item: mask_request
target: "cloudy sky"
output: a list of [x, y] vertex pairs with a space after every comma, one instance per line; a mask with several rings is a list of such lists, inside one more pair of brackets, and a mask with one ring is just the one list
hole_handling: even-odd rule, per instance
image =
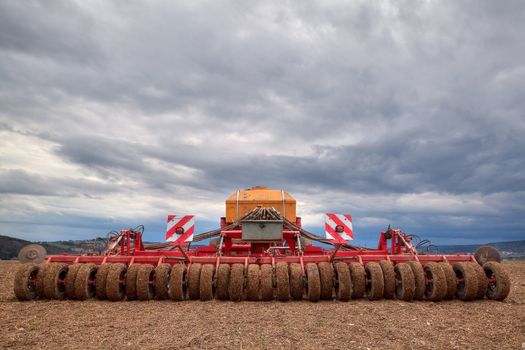
[[35, 240], [99, 237], [109, 230], [145, 224], [148, 240], [163, 240], [167, 213], [191, 213], [197, 215], [199, 230], [215, 228], [224, 211], [224, 199], [237, 189], [260, 185], [286, 189], [298, 200], [298, 211], [308, 229], [321, 234], [323, 212], [353, 213], [357, 242], [375, 245], [377, 233], [390, 224], [442, 244], [525, 239], [525, 1], [294, 1], [255, 2], [237, 1], [4, 1], [0, 3], [0, 234]]

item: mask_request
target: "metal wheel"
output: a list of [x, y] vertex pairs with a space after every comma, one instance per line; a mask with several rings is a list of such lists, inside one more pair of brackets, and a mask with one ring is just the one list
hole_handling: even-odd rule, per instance
[[127, 300], [136, 300], [137, 298], [137, 283], [136, 285], [137, 280], [138, 272], [140, 268], [141, 264], [134, 263], [128, 267], [128, 270], [126, 276], [126, 294]]
[[415, 283], [415, 287], [414, 300], [422, 300], [425, 294], [425, 287], [426, 289], [425, 280], [425, 274], [422, 265], [417, 261], [409, 261], [408, 263], [412, 269], [413, 275], [414, 273]]
[[335, 290], [337, 300], [346, 301], [350, 300], [352, 293], [352, 282], [348, 264], [341, 262], [335, 263], [335, 269], [337, 282]]
[[272, 265], [268, 264], [263, 264], [260, 268], [261, 279], [260, 283], [261, 289], [261, 299], [264, 301], [269, 301], [273, 300], [274, 296], [273, 281], [273, 270]]
[[41, 299], [45, 298], [44, 293], [44, 281], [47, 269], [50, 267], [50, 263], [43, 263], [38, 265], [39, 266], [39, 270], [36, 276], [35, 283], [36, 296]]
[[290, 263], [290, 291], [291, 297], [295, 300], [302, 300], [304, 293], [304, 278], [301, 266], [299, 263]]
[[201, 269], [200, 280], [200, 300], [205, 301], [212, 300], [214, 295], [213, 280], [215, 269], [214, 265], [210, 264], [204, 264]]
[[181, 301], [185, 299], [186, 291], [185, 279], [186, 275], [186, 266], [183, 264], [177, 264], [172, 267], [169, 282], [169, 295], [171, 299], [177, 301]]
[[243, 264], [236, 263], [231, 266], [230, 277], [229, 291], [230, 301], [241, 301], [243, 296], [244, 282], [244, 268]]
[[60, 300], [64, 299], [65, 295], [65, 286], [64, 281], [67, 274], [68, 268], [68, 264], [54, 263], [50, 263], [46, 268], [45, 274], [43, 282], [43, 292], [44, 296], [48, 299], [56, 299]]
[[80, 263], [74, 263], [76, 264], [69, 265], [68, 271], [65, 280], [65, 294], [68, 299], [76, 299], [75, 290], [75, 280], [79, 269], [84, 265]]
[[42, 245], [36, 244], [29, 244], [20, 249], [18, 256], [18, 260], [22, 263], [31, 263], [38, 264], [43, 263], [45, 259], [47, 254], [46, 249]]
[[500, 263], [501, 261], [501, 256], [498, 250], [495, 248], [491, 246], [481, 246], [475, 251], [474, 256], [477, 262], [482, 266], [487, 262], [492, 261], [494, 261]]
[[107, 275], [106, 286], [106, 293], [108, 300], [113, 301], [120, 301], [124, 299], [126, 294], [126, 275], [128, 270], [126, 265], [121, 263], [117, 263], [115, 264], [110, 264], [110, 268]]
[[385, 299], [391, 299], [395, 296], [396, 280], [394, 266], [390, 261], [386, 260], [381, 260], [379, 264], [382, 270], [384, 278], [384, 295], [383, 295]]
[[320, 285], [320, 278], [318, 269], [317, 264], [313, 263], [307, 263], [305, 268], [306, 272], [307, 282], [306, 294], [309, 301], [315, 302], [319, 301], [321, 292]]
[[97, 266], [91, 263], [87, 263], [82, 265], [78, 271], [75, 280], [75, 295], [76, 299], [81, 300], [91, 299], [91, 298], [95, 297], [96, 293], [95, 281], [96, 279]]
[[360, 263], [356, 262], [349, 263], [349, 269], [351, 277], [352, 285], [352, 292], [351, 299], [359, 299], [363, 297], [365, 293], [366, 285], [366, 274], [364, 266]]
[[485, 274], [483, 267], [481, 266], [476, 262], [469, 262], [472, 268], [476, 271], [478, 278], [478, 286], [477, 293], [475, 299], [484, 299], [487, 292], [488, 286], [488, 281]]
[[478, 276], [476, 272], [471, 265], [466, 262], [460, 262], [453, 265], [453, 269], [455, 273], [458, 284], [457, 285], [456, 295], [458, 299], [465, 301], [473, 300], [476, 297], [478, 288]]
[[190, 300], [196, 300], [200, 298], [200, 274], [202, 266], [200, 263], [194, 263], [189, 266], [188, 272], [188, 296]]
[[20, 301], [34, 300], [37, 296], [37, 292], [35, 283], [39, 270], [40, 270], [39, 266], [32, 263], [27, 263], [19, 266], [15, 275], [14, 289], [15, 297]]
[[106, 289], [107, 276], [109, 272], [110, 266], [111, 265], [106, 263], [99, 266], [97, 271], [96, 278], [96, 287], [95, 285], [96, 293], [96, 297], [101, 300], [105, 299], [107, 298]]
[[483, 268], [485, 272], [486, 278], [488, 279], [489, 283], [487, 291], [487, 298], [494, 300], [504, 300], [508, 295], [510, 291], [510, 279], [508, 275], [503, 266], [499, 262], [491, 261], [484, 264]]
[[366, 295], [369, 300], [377, 300], [381, 299], [384, 293], [384, 277], [380, 265], [376, 262], [370, 262], [365, 266], [366, 278]]
[[394, 268], [396, 278], [396, 282], [395, 295], [397, 299], [406, 301], [410, 301], [413, 299], [415, 292], [415, 278], [411, 267], [406, 263], [397, 263]]
[[249, 264], [247, 274], [247, 284], [246, 288], [247, 300], [254, 301], [258, 301], [260, 298], [260, 270], [259, 265], [255, 264]]
[[217, 280], [216, 295], [219, 300], [229, 300], [229, 290], [230, 268], [230, 264], [220, 264], [217, 271]]
[[158, 265], [155, 269], [155, 282], [156, 300], [162, 300], [169, 299], [169, 283], [171, 271], [171, 264], [163, 263]]
[[442, 269], [445, 276], [447, 288], [447, 290], [445, 294], [444, 299], [452, 299], [456, 294], [456, 290], [457, 282], [455, 274], [453, 269], [451, 265], [447, 262], [440, 262], [439, 264]]
[[328, 262], [319, 262], [318, 266], [320, 278], [320, 287], [321, 291], [320, 298], [324, 300], [330, 300], [333, 298], [334, 286], [334, 270], [332, 264]]
[[290, 297], [289, 273], [287, 262], [278, 262], [276, 265], [276, 273], [277, 295], [277, 300], [282, 301], [288, 301]]
[[154, 299], [156, 291], [155, 288], [155, 269], [152, 265], [146, 264], [141, 264], [138, 271], [136, 283], [137, 293], [137, 298], [143, 301], [150, 300]]
[[441, 267], [437, 262], [429, 262], [424, 266], [425, 280], [425, 299], [432, 301], [439, 301], [443, 299], [447, 291], [447, 287], [446, 280], [444, 273]]

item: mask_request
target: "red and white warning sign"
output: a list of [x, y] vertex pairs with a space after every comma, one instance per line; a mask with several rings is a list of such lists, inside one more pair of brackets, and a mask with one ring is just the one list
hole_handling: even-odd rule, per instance
[[343, 243], [348, 240], [352, 240], [354, 239], [352, 223], [352, 218], [350, 214], [326, 214], [325, 225], [325, 230], [326, 238], [334, 240]]
[[166, 241], [170, 241], [182, 243], [187, 242], [192, 242], [193, 238], [195, 223], [194, 216], [192, 215], [181, 216], [173, 215], [168, 215], [167, 224]]

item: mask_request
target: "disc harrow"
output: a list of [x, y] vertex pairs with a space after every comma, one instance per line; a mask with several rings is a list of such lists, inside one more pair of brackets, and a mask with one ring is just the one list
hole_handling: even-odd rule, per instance
[[[400, 263], [388, 267], [389, 274], [385, 274], [379, 262], [370, 262], [364, 266], [359, 263], [348, 264], [344, 262], [328, 263], [308, 263], [303, 267], [298, 263], [279, 262], [275, 264], [220, 264], [218, 268], [213, 264], [194, 263], [188, 266], [183, 263], [170, 264], [162, 263], [156, 267], [150, 264], [134, 264], [129, 267], [122, 263], [107, 263], [101, 266], [80, 263], [81, 267], [51, 262], [39, 265], [28, 263], [20, 266], [15, 278], [15, 295], [20, 300], [44, 299], [71, 300], [106, 299], [111, 301], [134, 300], [171, 300], [175, 301], [192, 300], [208, 301], [213, 299], [237, 301], [304, 300], [315, 302], [322, 300], [332, 300], [347, 301], [364, 298], [371, 300], [389, 299], [438, 301], [455, 298], [466, 301], [486, 298], [494, 300], [503, 300], [509, 293], [509, 278], [502, 265], [496, 262], [487, 262], [482, 268], [484, 272], [483, 276], [479, 276], [477, 262], [458, 262], [451, 266], [446, 263], [429, 262], [423, 267], [420, 262]], [[414, 263], [423, 269], [423, 296], [417, 295]], [[392, 286], [392, 290], [386, 290], [385, 285]], [[98, 281], [105, 281], [105, 285], [99, 285]], [[69, 287], [73, 278], [74, 288]], [[455, 275], [450, 275], [449, 266]], [[129, 277], [129, 273], [135, 273], [134, 277]]]
[[[307, 231], [301, 227], [301, 218], [295, 216], [295, 200], [282, 190], [277, 192], [282, 195], [282, 202], [269, 201], [274, 190], [254, 188], [241, 195], [239, 191], [227, 201], [227, 211], [219, 229], [197, 234], [193, 233], [193, 216], [169, 216], [165, 243], [146, 244], [142, 242], [143, 227], [113, 232], [108, 236], [106, 251], [100, 255], [51, 255], [42, 263], [29, 262], [21, 264], [15, 276], [14, 291], [18, 300], [51, 299], [129, 301], [167, 300], [176, 301], [193, 300], [268, 301], [275, 300], [283, 302], [307, 300], [313, 302], [338, 300], [344, 302], [365, 298], [369, 300], [392, 299], [407, 301], [421, 300], [437, 302], [454, 298], [465, 301], [481, 299], [504, 300], [510, 292], [510, 278], [494, 251], [485, 247], [482, 255], [456, 254], [420, 254], [412, 243], [412, 237], [399, 230], [390, 228], [380, 233], [377, 250], [347, 243], [353, 236], [350, 215], [327, 214], [325, 238]], [[192, 243], [212, 239], [208, 245], [192, 245]], [[281, 204], [280, 211], [273, 207]]]

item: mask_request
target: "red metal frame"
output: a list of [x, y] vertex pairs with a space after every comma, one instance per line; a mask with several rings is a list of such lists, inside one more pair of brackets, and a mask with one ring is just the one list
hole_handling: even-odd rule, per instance
[[[172, 265], [182, 263], [189, 264], [193, 263], [212, 264], [218, 265], [222, 263], [232, 264], [236, 263], [249, 264], [274, 264], [281, 261], [289, 263], [299, 263], [303, 266], [310, 262], [324, 262], [341, 261], [346, 263], [357, 262], [364, 264], [375, 261], [388, 260], [395, 264], [408, 261], [418, 261], [424, 265], [429, 262], [447, 262], [451, 264], [463, 261], [476, 261], [472, 255], [462, 254], [449, 255], [433, 254], [418, 254], [411, 242], [411, 238], [399, 230], [390, 229], [380, 233], [378, 249], [368, 249], [346, 250], [337, 245], [335, 249], [328, 249], [310, 244], [300, 248], [297, 244], [301, 232], [293, 230], [283, 230], [282, 240], [275, 242], [251, 243], [242, 241], [242, 231], [240, 225], [233, 230], [222, 230], [219, 237], [222, 243], [220, 250], [216, 245], [198, 246], [192, 247], [188, 244], [178, 245], [173, 244], [167, 249], [146, 249], [142, 241], [142, 232], [131, 230], [121, 230], [119, 235], [113, 238], [114, 249], [104, 255], [96, 256], [55, 255], [48, 258], [47, 262], [76, 263], [93, 263], [99, 265], [107, 263], [123, 263], [129, 265], [136, 263], [157, 265], [163, 263], [167, 263]], [[226, 223], [222, 219], [221, 228], [226, 227]], [[299, 218], [296, 223], [299, 228], [301, 223]]]

